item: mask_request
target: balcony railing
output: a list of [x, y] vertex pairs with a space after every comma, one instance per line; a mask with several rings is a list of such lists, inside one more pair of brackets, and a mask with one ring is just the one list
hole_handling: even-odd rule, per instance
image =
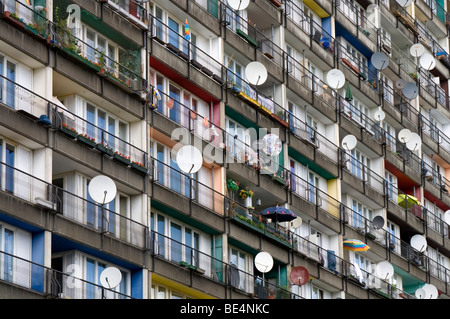
[[141, 4], [143, 3], [136, 0], [108, 0], [108, 5], [115, 11], [117, 10], [118, 12], [128, 18], [135, 23], [144, 28], [147, 28], [148, 18], [147, 9]]
[[261, 299], [265, 299], [272, 296], [278, 299], [297, 299], [301, 297], [289, 291], [289, 288], [274, 284], [266, 280], [263, 281], [262, 277], [248, 272], [238, 267], [231, 262], [227, 263], [180, 241], [169, 237], [159, 232], [151, 231], [151, 253], [159, 258], [163, 259], [179, 266], [184, 267], [212, 280], [232, 287], [248, 295]]
[[0, 280], [7, 282], [29, 289], [38, 293], [48, 294], [53, 297], [75, 299], [132, 299], [132, 297], [115, 290], [103, 287], [98, 284], [76, 277], [73, 273], [69, 274], [55, 270], [6, 252], [0, 251]]
[[210, 55], [194, 44], [183, 35], [179, 34], [178, 31], [171, 28], [160, 20], [152, 15], [150, 15], [150, 32], [149, 36], [157, 41], [173, 53], [177, 55], [184, 60], [191, 63], [191, 65], [205, 73], [208, 76], [210, 76], [222, 85], [224, 73], [222, 64], [215, 59]]
[[334, 43], [335, 39], [309, 16], [305, 14], [303, 10], [291, 1], [285, 1], [284, 4], [284, 12], [285, 18], [288, 18], [291, 22], [302, 30], [306, 33], [310, 35], [311, 38], [322, 46], [326, 50], [333, 54], [334, 52]]
[[431, 123], [431, 121], [421, 114], [419, 116], [419, 127], [421, 127], [421, 131], [437, 143], [440, 144], [440, 148], [447, 150], [450, 150], [450, 138], [442, 131], [435, 125]]
[[[67, 27], [62, 28], [55, 23], [50, 22], [51, 38], [50, 42], [53, 46], [62, 50], [65, 54], [89, 67], [103, 76], [110, 81], [132, 92], [139, 94], [147, 89], [147, 84], [145, 79], [141, 75], [141, 65], [139, 57], [140, 52], [137, 51], [127, 50], [118, 57], [112, 58], [105, 52], [89, 44], [73, 35]], [[119, 59], [123, 63], [118, 63]]]
[[277, 45], [274, 42], [271, 38], [271, 34], [268, 35], [264, 33], [271, 33], [271, 29], [263, 31], [258, 29], [255, 24], [241, 17], [232, 9], [228, 5], [223, 5], [222, 23], [226, 25], [228, 29], [232, 30], [235, 33], [246, 40], [249, 44], [262, 53], [280, 67], [284, 68], [284, 58], [285, 52]]
[[437, 107], [437, 103], [438, 103], [447, 109], [448, 103], [448, 96], [447, 96], [445, 91], [435, 82], [433, 80], [427, 73], [427, 72], [422, 69], [421, 68], [419, 75], [419, 84], [421, 89], [423, 89], [434, 98], [436, 102], [435, 104]]

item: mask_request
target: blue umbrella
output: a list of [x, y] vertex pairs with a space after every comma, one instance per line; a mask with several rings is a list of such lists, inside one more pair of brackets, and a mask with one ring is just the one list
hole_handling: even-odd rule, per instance
[[282, 222], [291, 221], [296, 218], [297, 218], [297, 215], [288, 209], [283, 207], [275, 206], [277, 207], [271, 207], [264, 209], [261, 213], [262, 216], [273, 219], [277, 222]]

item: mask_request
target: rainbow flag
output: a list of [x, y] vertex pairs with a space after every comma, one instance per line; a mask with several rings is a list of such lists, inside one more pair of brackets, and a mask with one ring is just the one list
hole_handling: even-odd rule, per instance
[[31, 0], [26, 0], [26, 4], [30, 6], [31, 6]]

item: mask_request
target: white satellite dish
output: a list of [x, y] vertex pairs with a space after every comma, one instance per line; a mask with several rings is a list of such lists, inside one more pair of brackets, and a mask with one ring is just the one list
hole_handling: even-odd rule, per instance
[[418, 89], [417, 85], [413, 82], [407, 82], [405, 86], [402, 90], [402, 92], [405, 98], [410, 100], [416, 98], [418, 95]]
[[199, 171], [200, 168], [202, 167], [203, 159], [201, 152], [195, 147], [191, 145], [185, 145], [178, 150], [176, 157], [176, 161], [180, 169], [184, 172], [189, 174], [193, 174]]
[[409, 129], [405, 128], [401, 130], [400, 131], [398, 134], [398, 139], [404, 144], [408, 143], [411, 139], [412, 135], [412, 133]]
[[376, 273], [378, 277], [386, 281], [392, 277], [394, 273], [394, 269], [392, 265], [392, 264], [387, 261], [383, 261], [379, 263], [378, 263], [376, 267]]
[[91, 180], [88, 186], [88, 190], [89, 194], [93, 200], [97, 203], [102, 204], [106, 204], [112, 201], [116, 197], [117, 189], [115, 184], [113, 180], [106, 176], [102, 175], [98, 175]]
[[263, 273], [267, 273], [268, 272], [272, 269], [273, 265], [273, 259], [271, 255], [269, 253], [265, 252], [260, 252], [255, 256], [254, 263], [257, 270]]
[[447, 210], [444, 214], [444, 218], [445, 224], [446, 222], [449, 226], [450, 224], [450, 210]]
[[344, 148], [348, 151], [349, 151], [355, 148], [357, 143], [357, 140], [355, 136], [351, 135], [348, 135], [344, 137], [341, 143]]
[[419, 150], [422, 144], [422, 142], [420, 136], [416, 133], [412, 132], [414, 133], [411, 133], [411, 139], [406, 144], [406, 146], [409, 150], [414, 151]]
[[376, 110], [378, 111], [375, 111], [373, 115], [375, 120], [378, 122], [380, 122], [384, 120], [386, 115], [384, 111], [380, 110]]
[[104, 288], [113, 289], [119, 285], [122, 279], [122, 275], [119, 269], [115, 267], [106, 267], [108, 268], [104, 269], [100, 275], [100, 282], [101, 284]]
[[419, 43], [415, 44], [413, 44], [410, 48], [410, 54], [414, 57], [419, 57], [425, 53], [425, 49], [423, 45]]
[[389, 59], [387, 55], [383, 52], [377, 52], [373, 54], [371, 58], [372, 65], [378, 70], [383, 70], [387, 68], [389, 64]]
[[420, 252], [424, 252], [425, 251], [427, 247], [427, 243], [426, 238], [421, 235], [417, 234], [410, 238], [410, 245], [415, 249]]
[[439, 295], [438, 292], [437, 288], [434, 285], [430, 284], [426, 284], [420, 289], [423, 289], [425, 292], [425, 299], [437, 299], [438, 295]]
[[299, 228], [300, 227], [302, 223], [302, 219], [299, 217], [296, 218], [290, 222], [290, 228], [295, 229]]
[[372, 221], [373, 228], [376, 229], [381, 229], [384, 225], [385, 222], [383, 217], [381, 216], [375, 216]]
[[396, 0], [399, 5], [404, 8], [410, 5], [413, 1], [414, 0]]
[[415, 291], [415, 295], [417, 299], [425, 299], [426, 297], [426, 291], [424, 290], [425, 289], [419, 288]]
[[246, 77], [250, 84], [256, 85], [260, 85], [264, 83], [267, 79], [268, 75], [266, 67], [261, 63], [256, 61], [252, 62], [251, 62], [246, 66], [245, 71], [245, 73]]
[[436, 65], [436, 61], [432, 54], [426, 53], [420, 57], [420, 64], [423, 69], [428, 70], [432, 70]]
[[396, 88], [399, 89], [403, 89], [406, 85], [407, 81], [403, 79], [398, 79], [395, 84]]
[[233, 9], [237, 11], [241, 10], [245, 10], [248, 7], [250, 0], [228, 0], [228, 5]]
[[327, 84], [333, 89], [339, 89], [343, 87], [345, 83], [345, 76], [342, 71], [341, 71], [337, 69], [332, 69], [327, 73], [326, 78]]

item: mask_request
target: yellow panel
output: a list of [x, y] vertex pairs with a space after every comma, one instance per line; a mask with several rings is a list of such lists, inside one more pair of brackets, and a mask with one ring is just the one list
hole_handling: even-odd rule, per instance
[[332, 215], [337, 218], [339, 218], [339, 206], [335, 204], [338, 202], [335, 200], [333, 200], [338, 198], [338, 184], [337, 179], [327, 180], [327, 192], [329, 196], [328, 199], [329, 197], [328, 203], [326, 203], [327, 207], [327, 211]]
[[325, 18], [330, 16], [326, 11], [321, 8], [322, 7], [312, 0], [305, 0], [302, 2], [306, 5], [315, 13], [321, 18]]
[[218, 299], [214, 297], [194, 289], [167, 278], [154, 273], [151, 273], [151, 275], [152, 283], [159, 284], [160, 284], [171, 289], [172, 289], [177, 292], [188, 296], [195, 299]]

